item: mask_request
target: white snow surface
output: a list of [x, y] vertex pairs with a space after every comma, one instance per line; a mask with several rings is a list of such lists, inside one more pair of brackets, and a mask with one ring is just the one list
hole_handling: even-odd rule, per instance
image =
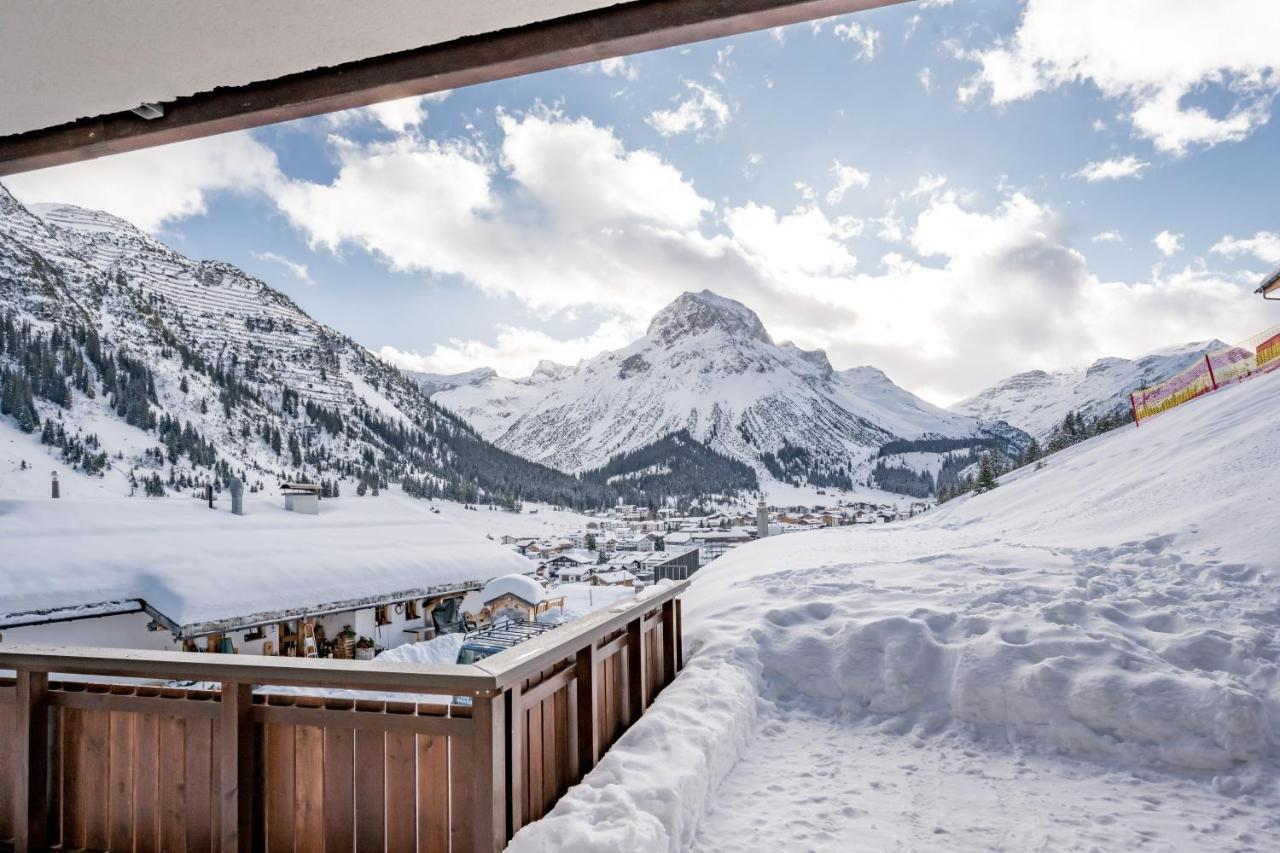
[[593, 770], [547, 817], [517, 834], [511, 851], [750, 850], [1276, 850], [1280, 833], [1276, 740], [1280, 732], [1280, 588], [1280, 530], [1273, 522], [1280, 444], [1274, 437], [1280, 374], [1221, 390], [1143, 424], [1107, 434], [1048, 457], [1045, 469], [1023, 468], [987, 494], [962, 498], [907, 522], [772, 538], [740, 548], [699, 571], [685, 600], [687, 667]]
[[179, 498], [0, 499], [0, 613], [26, 612], [125, 599], [143, 599], [180, 625], [235, 618], [472, 581], [477, 582], [530, 568], [530, 562], [510, 550], [429, 512], [426, 503], [391, 492], [378, 497], [321, 500], [319, 516], [286, 512], [280, 499], [245, 494], [245, 516], [232, 516], [226, 497], [212, 510], [199, 500]]
[[[531, 604], [537, 604], [543, 601], [547, 596], [546, 591], [538, 581], [524, 574], [508, 574], [493, 579], [486, 583], [481, 593], [482, 600], [488, 602], [505, 595], [514, 595]], [[534, 566], [530, 561], [524, 560], [526, 569], [532, 571]]]

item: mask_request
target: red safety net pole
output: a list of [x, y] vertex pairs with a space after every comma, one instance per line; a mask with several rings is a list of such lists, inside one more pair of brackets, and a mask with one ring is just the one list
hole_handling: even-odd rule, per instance
[[1130, 393], [1129, 397], [1135, 425], [1136, 429], [1139, 425], [1139, 420], [1137, 408], [1133, 393]]
[[1218, 386], [1214, 372], [1210, 356], [1206, 352], [1205, 359], [1211, 381], [1213, 391], [1218, 390]]

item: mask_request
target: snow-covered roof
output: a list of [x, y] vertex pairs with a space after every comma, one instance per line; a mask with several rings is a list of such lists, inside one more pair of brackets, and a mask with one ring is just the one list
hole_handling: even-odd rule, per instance
[[602, 572], [598, 571], [594, 573], [597, 578], [606, 583], [620, 583], [629, 580], [635, 580], [635, 575], [629, 571], [620, 569], [612, 571]]
[[482, 600], [487, 603], [506, 595], [512, 595], [531, 605], [541, 603], [547, 596], [546, 590], [536, 580], [523, 574], [513, 573], [496, 578], [488, 582], [484, 587], [481, 593]]
[[245, 625], [348, 605], [367, 606], [395, 597], [411, 598], [462, 587], [527, 567], [529, 562], [508, 549], [429, 512], [425, 503], [388, 493], [377, 498], [321, 500], [319, 516], [285, 512], [276, 499], [246, 497], [243, 518], [189, 499], [0, 500], [0, 542], [4, 543], [0, 569], [0, 616], [38, 611], [67, 611], [93, 604], [136, 598], [190, 635], [213, 623]]

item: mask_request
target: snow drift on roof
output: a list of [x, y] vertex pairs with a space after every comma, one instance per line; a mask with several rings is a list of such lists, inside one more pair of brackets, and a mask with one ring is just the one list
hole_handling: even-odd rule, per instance
[[527, 561], [505, 548], [430, 513], [425, 504], [390, 493], [376, 498], [348, 498], [321, 501], [319, 517], [286, 512], [275, 502], [246, 496], [246, 516], [234, 517], [223, 507], [213, 511], [200, 501], [179, 499], [0, 500], [0, 539], [5, 545], [0, 565], [0, 614], [76, 606], [86, 603], [139, 598], [181, 626], [300, 609], [319, 610], [326, 605], [479, 581], [526, 567]]
[[[513, 595], [530, 604], [539, 604], [546, 598], [546, 590], [535, 580], [520, 573], [513, 573], [496, 578], [488, 583], [482, 591], [482, 600], [487, 603], [507, 594]], [[528, 561], [521, 560], [526, 566]]]

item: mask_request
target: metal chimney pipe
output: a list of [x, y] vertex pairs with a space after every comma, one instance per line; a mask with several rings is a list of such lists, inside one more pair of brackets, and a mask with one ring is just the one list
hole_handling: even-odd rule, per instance
[[241, 480], [237, 478], [231, 478], [229, 482], [229, 488], [231, 496], [232, 506], [231, 512], [236, 515], [243, 515], [243, 484]]
[[52, 471], [51, 492], [52, 499], [60, 499], [60, 494], [58, 476], [56, 471]]

